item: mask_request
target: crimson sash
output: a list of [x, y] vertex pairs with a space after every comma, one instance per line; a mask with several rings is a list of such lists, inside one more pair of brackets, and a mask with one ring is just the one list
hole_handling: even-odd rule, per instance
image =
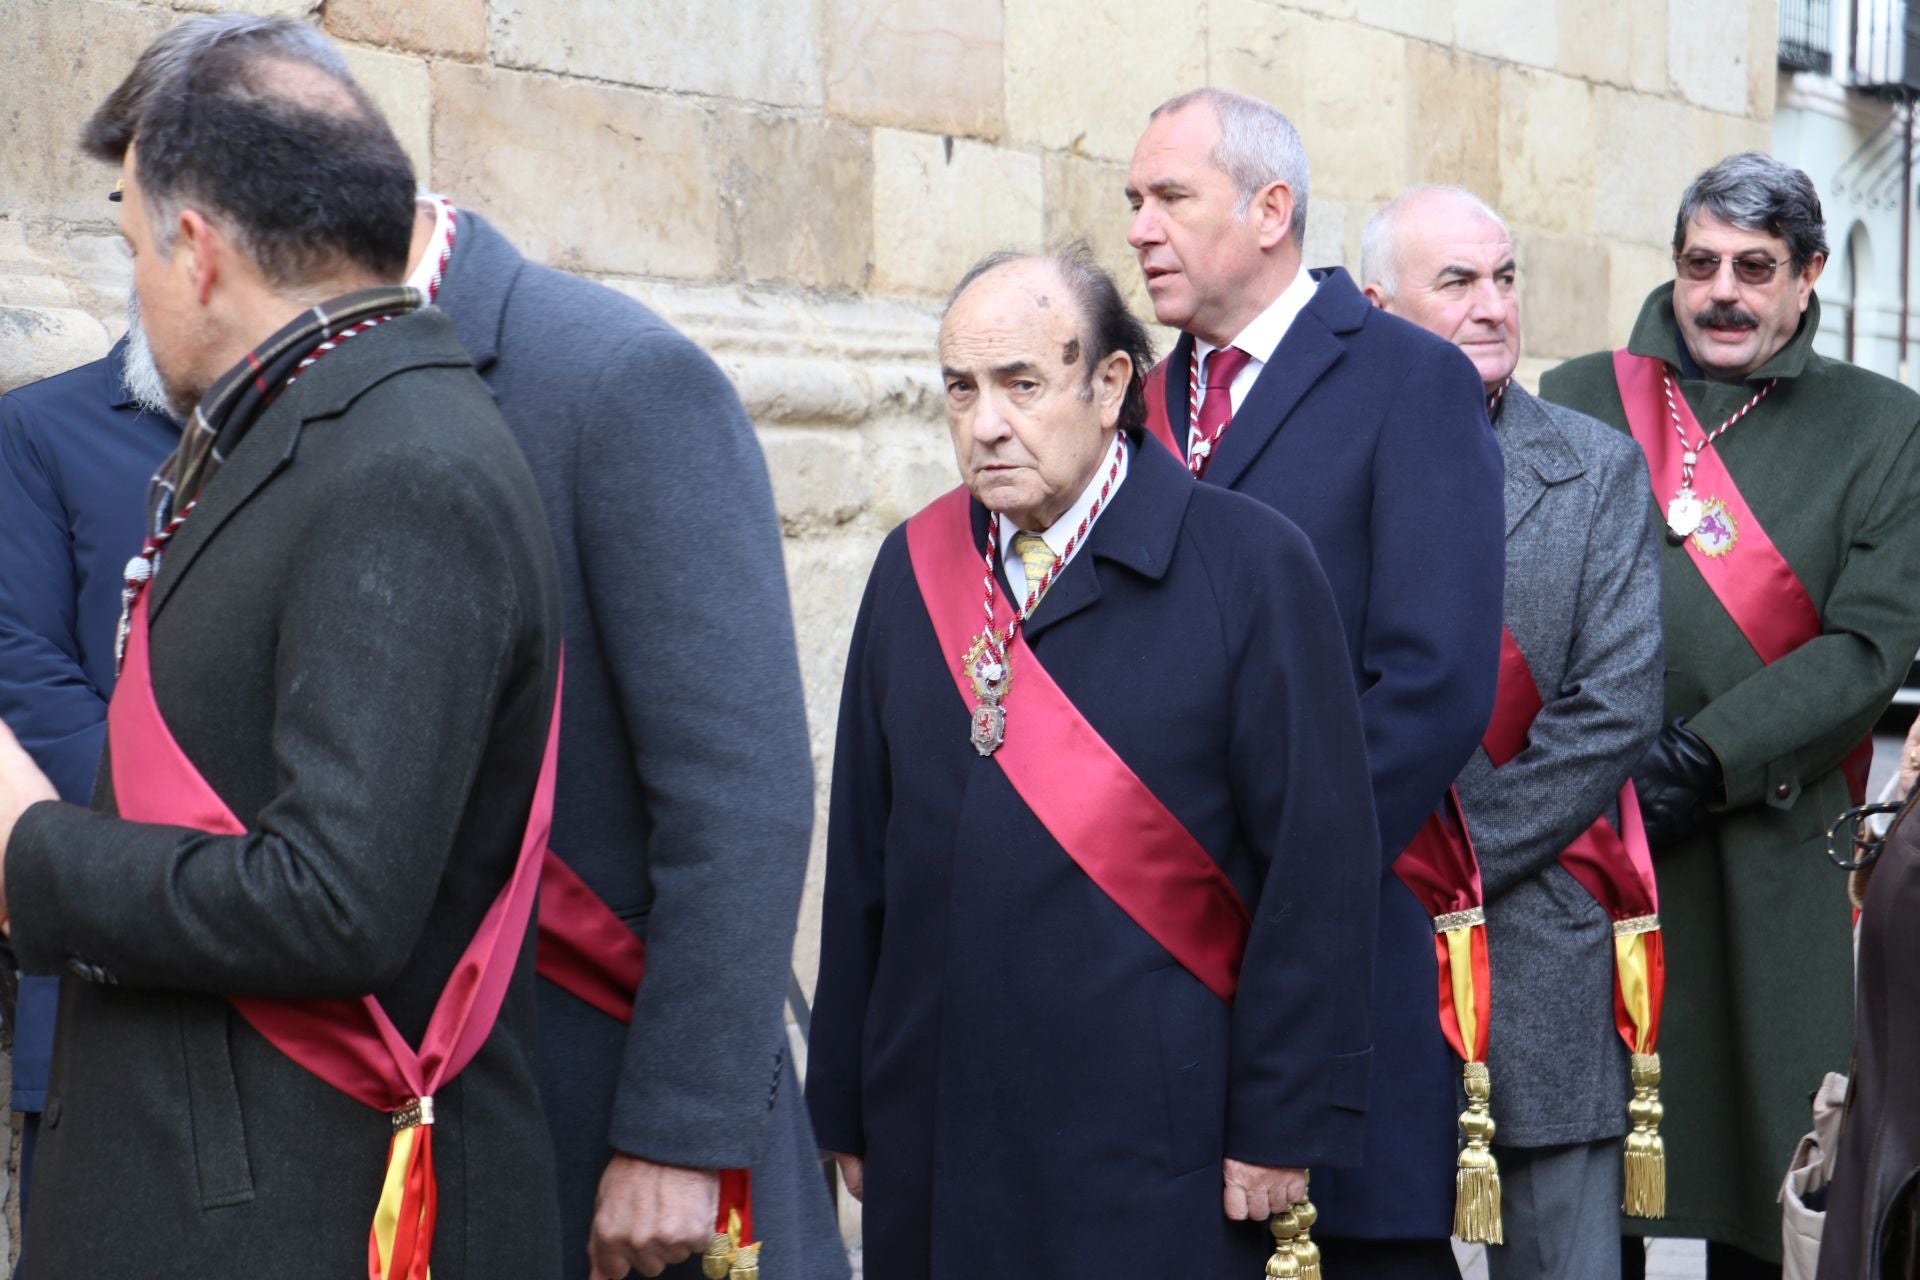
[[[466, 1067], [493, 1029], [532, 913], [552, 813], [560, 705], [557, 690], [545, 750], [516, 866], [455, 966], [436, 1004], [418, 1051], [407, 1044], [375, 998], [297, 1000], [233, 995], [229, 1000], [253, 1027], [296, 1063], [365, 1106], [396, 1115], [387, 1179], [369, 1238], [370, 1280], [425, 1280], [437, 1206], [431, 1147], [431, 1097]], [[207, 783], [176, 742], [160, 713], [152, 688], [148, 648], [147, 590], [143, 587], [132, 607], [125, 661], [108, 713], [112, 776], [119, 816], [131, 821], [187, 826], [217, 835], [245, 835], [246, 828]]]
[[1156, 437], [1178, 458], [1185, 458], [1186, 454], [1180, 442], [1176, 440], [1171, 426], [1166, 401], [1167, 370], [1171, 357], [1158, 363], [1149, 373], [1143, 388], [1147, 406], [1146, 429]]
[[[1191, 973], [1223, 1000], [1232, 1000], [1250, 927], [1248, 911], [1219, 865], [1089, 723], [1040, 664], [1021, 633], [1017, 633], [1009, 654], [1015, 692], [1008, 697], [1008, 735], [992, 758], [1036, 817], [1091, 880]], [[907, 537], [911, 563], [943, 657], [965, 708], [976, 700], [961, 660], [978, 633], [981, 556], [972, 536], [969, 494], [957, 487], [908, 520]], [[1013, 616], [1003, 597], [996, 597], [995, 627], [1008, 626]]]
[[[1805, 587], [1745, 501], [1717, 449], [1698, 449], [1693, 488], [1708, 505], [1708, 521], [1724, 517], [1711, 531], [1706, 523], [1684, 542], [1691, 561], [1764, 664], [1769, 664], [1821, 634], [1823, 620]], [[1681, 487], [1683, 444], [1672, 429], [1665, 391], [1666, 364], [1656, 357], [1636, 355], [1623, 348], [1613, 353], [1616, 380], [1631, 433], [1646, 455], [1656, 502], [1662, 504]], [[1840, 765], [1856, 804], [1864, 800], [1873, 749], [1869, 736]], [[1690, 440], [1704, 434], [1695, 416], [1676, 386], [1673, 405]]]

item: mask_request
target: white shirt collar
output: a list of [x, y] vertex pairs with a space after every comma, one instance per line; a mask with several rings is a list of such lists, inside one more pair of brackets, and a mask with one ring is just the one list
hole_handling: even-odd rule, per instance
[[404, 283], [418, 290], [424, 295], [430, 295], [433, 276], [443, 247], [449, 234], [450, 209], [449, 201], [421, 187], [416, 194], [416, 208], [430, 208], [435, 218], [435, 227], [426, 252]]
[[[1292, 280], [1276, 299], [1229, 343], [1251, 356], [1250, 368], [1257, 368], [1270, 361], [1298, 316], [1311, 302], [1318, 284], [1303, 264]], [[1215, 345], [1195, 337], [1195, 359], [1204, 363], [1205, 357], [1215, 349]]]
[[[1119, 466], [1108, 494], [1109, 504], [1125, 479], [1128, 471], [1131, 451], [1121, 448], [1121, 442], [1117, 439], [1102, 460], [1074, 505], [1040, 535], [1057, 557], [1065, 555], [1066, 546], [1098, 498], [1107, 480], [1115, 450], [1119, 450]], [[999, 523], [1000, 551], [1016, 607], [1024, 606], [1027, 587], [1024, 565], [1019, 555], [1012, 550], [1012, 540], [1019, 531], [1010, 520], [1002, 518]], [[1084, 546], [1084, 542], [1074, 549], [1076, 555]]]

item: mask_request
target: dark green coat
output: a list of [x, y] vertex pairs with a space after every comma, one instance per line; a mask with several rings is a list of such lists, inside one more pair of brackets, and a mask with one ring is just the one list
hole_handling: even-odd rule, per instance
[[[1754, 512], [1821, 610], [1823, 635], [1764, 668], [1683, 549], [1662, 542], [1667, 717], [1685, 716], [1724, 764], [1727, 791], [1704, 833], [1656, 857], [1669, 974], [1660, 1040], [1670, 1213], [1663, 1221], [1624, 1220], [1633, 1232], [1714, 1239], [1775, 1260], [1781, 1251], [1777, 1189], [1797, 1139], [1811, 1124], [1808, 1097], [1827, 1070], [1845, 1070], [1852, 1041], [1851, 929], [1844, 879], [1825, 859], [1824, 829], [1851, 802], [1837, 767], [1885, 708], [1920, 644], [1920, 396], [1882, 376], [1816, 354], [1817, 298], [1791, 341], [1741, 386], [1683, 379], [1679, 386], [1705, 431], [1723, 421], [1769, 379], [1779, 379], [1767, 398], [1714, 444]], [[1543, 377], [1543, 396], [1627, 429], [1609, 351], [1572, 360]], [[1648, 297], [1628, 343], [1630, 351], [1677, 362], [1680, 342], [1668, 283]], [[1660, 493], [1654, 520], [1672, 494]]]

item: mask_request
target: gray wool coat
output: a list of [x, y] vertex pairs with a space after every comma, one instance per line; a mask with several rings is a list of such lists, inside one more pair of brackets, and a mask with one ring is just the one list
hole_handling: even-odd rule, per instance
[[[561, 1208], [560, 1274], [585, 1280], [587, 1237], [599, 1180], [613, 1151], [692, 1168], [751, 1167], [755, 1222], [767, 1274], [791, 1280], [838, 1280], [849, 1272], [787, 1044], [782, 1013], [815, 802], [805, 712], [773, 494], [755, 432], [726, 376], [702, 350], [645, 306], [609, 288], [526, 260], [487, 220], [464, 210], [439, 300], [530, 463], [556, 549], [567, 648], [552, 847], [648, 945], [648, 967], [627, 1027], [546, 982], [538, 983], [540, 1084], [553, 1138]], [[669, 1277], [698, 1277], [698, 1259], [668, 1269]]]
[[1506, 622], [1527, 659], [1544, 703], [1524, 751], [1497, 770], [1479, 748], [1456, 783], [1484, 878], [1492, 987], [1488, 1054], [1497, 1144], [1532, 1147], [1595, 1141], [1624, 1134], [1630, 1089], [1627, 1048], [1614, 1027], [1612, 922], [1599, 904], [1556, 860], [1563, 849], [1601, 813], [1616, 821], [1615, 796], [1662, 725], [1663, 675], [1659, 565], [1645, 458], [1631, 439], [1578, 412], [1542, 401], [1515, 384], [1507, 391], [1495, 429], [1505, 461]]

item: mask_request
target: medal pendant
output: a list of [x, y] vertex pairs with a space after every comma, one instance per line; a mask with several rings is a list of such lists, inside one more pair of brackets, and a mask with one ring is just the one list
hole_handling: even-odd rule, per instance
[[1005, 741], [1005, 711], [997, 702], [988, 701], [976, 705], [972, 710], [970, 741], [982, 758], [989, 756]]
[[1667, 505], [1666, 518], [1670, 541], [1677, 545], [1697, 530], [1705, 513], [1705, 505], [1690, 488], [1683, 487]]

